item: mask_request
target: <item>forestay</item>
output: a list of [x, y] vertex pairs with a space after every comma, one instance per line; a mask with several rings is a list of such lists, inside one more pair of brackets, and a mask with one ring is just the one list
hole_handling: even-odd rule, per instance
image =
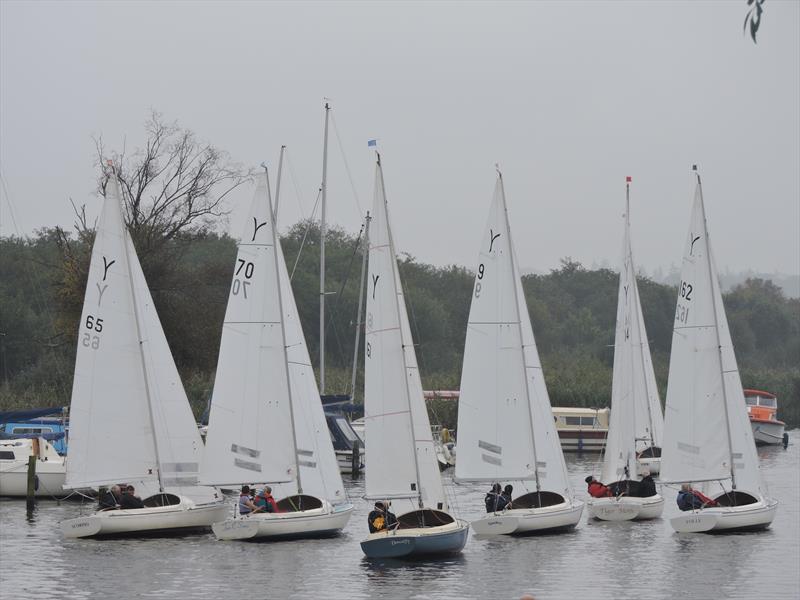
[[376, 177], [370, 238], [365, 345], [365, 436], [368, 441], [369, 467], [366, 474], [366, 492], [368, 498], [409, 498], [421, 500], [423, 506], [448, 510], [438, 468], [399, 275], [395, 252], [389, 226], [382, 171], [379, 163], [376, 168]]
[[607, 482], [637, 478], [636, 452], [652, 446], [659, 446], [662, 436], [663, 420], [639, 297], [630, 237], [629, 202], [626, 201], [622, 259], [619, 284], [615, 337], [612, 387], [611, 414], [601, 480]]
[[294, 481], [296, 477], [296, 462], [292, 435], [292, 423], [279, 299], [278, 280], [270, 211], [267, 200], [266, 177], [260, 177], [258, 181], [254, 198], [239, 242], [223, 329], [201, 477], [204, 482], [229, 485], [262, 482], [276, 483]]
[[[665, 415], [664, 444], [661, 469], [661, 480], [676, 482], [691, 482], [719, 480], [727, 490], [734, 484], [736, 489], [763, 497], [763, 490], [752, 432], [746, 411], [741, 382], [728, 327], [714, 258], [709, 239], [700, 182], [698, 178], [688, 235], [685, 242], [680, 285], [674, 325]], [[717, 485], [706, 484], [705, 488], [710, 491], [720, 491]]]
[[119, 188], [115, 177], [108, 181], [102, 212], [96, 234], [80, 325], [70, 415], [70, 458], [67, 464], [66, 488], [93, 487], [127, 481], [136, 481], [144, 494], [163, 488], [181, 493], [183, 486], [195, 486], [202, 443], [135, 251], [122, 217]]

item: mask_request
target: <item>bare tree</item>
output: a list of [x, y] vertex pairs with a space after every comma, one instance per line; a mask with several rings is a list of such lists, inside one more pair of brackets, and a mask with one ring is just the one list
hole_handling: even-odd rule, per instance
[[161, 114], [153, 110], [145, 125], [147, 136], [145, 147], [128, 156], [124, 151], [107, 155], [102, 138], [96, 138], [97, 162], [100, 169], [99, 190], [103, 196], [113, 168], [119, 178], [125, 205], [126, 221], [139, 251], [145, 253], [184, 234], [193, 234], [213, 228], [217, 219], [229, 213], [223, 200], [237, 187], [248, 180], [251, 174], [229, 160], [229, 156], [208, 143], [200, 142], [192, 131], [179, 127], [176, 122], [166, 123]]

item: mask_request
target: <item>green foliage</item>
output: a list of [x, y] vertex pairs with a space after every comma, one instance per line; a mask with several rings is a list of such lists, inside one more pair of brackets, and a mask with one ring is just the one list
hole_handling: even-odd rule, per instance
[[[82, 306], [92, 235], [71, 238], [56, 230], [42, 230], [30, 239], [0, 238], [0, 334], [0, 409], [69, 404], [78, 321]], [[607, 269], [589, 270], [568, 258], [548, 275], [525, 275], [523, 285], [553, 406], [603, 407], [609, 404], [618, 282], [617, 274]], [[195, 415], [200, 419], [212, 391], [220, 337], [236, 251], [232, 238], [203, 230], [182, 235], [167, 241], [163, 252], [148, 254], [142, 265]], [[744, 386], [774, 391], [780, 399], [780, 417], [795, 427], [800, 424], [800, 300], [786, 298], [778, 287], [767, 281], [752, 278], [726, 295], [725, 304]], [[434, 267], [404, 256], [399, 265], [425, 389], [458, 389], [474, 273], [460, 266]], [[362, 251], [359, 237], [333, 227], [327, 235], [327, 290], [327, 333], [326, 376], [328, 393], [349, 393]], [[304, 222], [293, 225], [282, 239], [287, 266], [292, 273], [304, 236], [306, 242], [291, 281], [313, 363], [318, 363], [319, 331], [319, 224]], [[639, 277], [639, 289], [660, 393], [664, 399], [677, 289]], [[458, 410], [455, 402], [439, 400], [428, 403], [433, 421], [454, 428]], [[354, 399], [361, 402], [363, 386], [363, 338]]]

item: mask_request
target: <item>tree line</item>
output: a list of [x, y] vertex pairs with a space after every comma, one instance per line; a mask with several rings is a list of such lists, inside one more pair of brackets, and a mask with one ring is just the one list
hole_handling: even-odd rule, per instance
[[[71, 233], [58, 229], [42, 229], [31, 237], [0, 237], [0, 409], [69, 404], [78, 328], [93, 239], [93, 229], [84, 226]], [[236, 240], [205, 227], [176, 232], [156, 242], [131, 230], [159, 316], [196, 416], [202, 415], [212, 390], [222, 326], [236, 252]], [[523, 285], [552, 405], [602, 407], [610, 402], [618, 274], [610, 269], [591, 270], [568, 258], [548, 274], [523, 276]], [[744, 387], [769, 390], [779, 396], [779, 417], [792, 426], [800, 426], [800, 300], [788, 298], [770, 280], [750, 279], [723, 296]], [[458, 389], [474, 273], [462, 266], [435, 267], [404, 254], [399, 262], [424, 389]], [[327, 303], [326, 358], [328, 393], [349, 393], [363, 247], [361, 236], [334, 227], [328, 231], [326, 242], [327, 286], [336, 292]], [[294, 224], [281, 239], [312, 362], [318, 363], [319, 333], [318, 284], [320, 224], [307, 221]], [[677, 289], [640, 276], [638, 283], [662, 403], [665, 392]], [[455, 425], [457, 407], [452, 403], [432, 403], [433, 419], [451, 427]], [[354, 401], [361, 402], [363, 390], [363, 347], [360, 353]]]

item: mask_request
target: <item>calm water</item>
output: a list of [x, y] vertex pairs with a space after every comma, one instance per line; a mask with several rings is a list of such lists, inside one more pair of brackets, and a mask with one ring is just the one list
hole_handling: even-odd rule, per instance
[[[758, 450], [770, 491], [781, 503], [773, 526], [768, 532], [718, 536], [673, 534], [666, 517], [677, 514], [672, 490], [663, 490], [668, 499], [664, 519], [641, 523], [587, 523], [586, 513], [574, 533], [536, 537], [478, 540], [471, 536], [461, 557], [442, 561], [409, 563], [371, 562], [364, 558], [358, 542], [365, 536], [368, 504], [362, 500], [363, 480], [347, 484], [357, 510], [342, 536], [336, 539], [271, 543], [216, 542], [211, 534], [173, 539], [63, 540], [57, 523], [82, 511], [75, 503], [40, 502], [31, 516], [26, 515], [24, 501], [0, 500], [0, 598], [100, 597], [217, 598], [226, 597], [287, 598], [517, 598], [524, 593], [533, 593], [537, 599], [568, 598], [796, 598], [800, 595], [800, 488], [800, 434], [794, 430], [788, 450], [772, 448]], [[449, 485], [455, 512], [467, 519], [480, 515], [484, 489]], [[567, 456], [574, 487], [583, 495], [585, 474], [596, 468], [597, 457]]]

